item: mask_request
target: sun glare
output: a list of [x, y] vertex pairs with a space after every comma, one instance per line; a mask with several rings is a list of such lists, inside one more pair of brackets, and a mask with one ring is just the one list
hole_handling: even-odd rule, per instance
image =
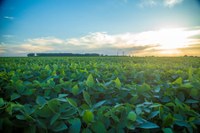
[[157, 37], [158, 45], [159, 43], [161, 49], [165, 49], [167, 50], [172, 49], [181, 48], [186, 46], [188, 42], [188, 37], [189, 35], [182, 29], [162, 29], [158, 31], [158, 39]]

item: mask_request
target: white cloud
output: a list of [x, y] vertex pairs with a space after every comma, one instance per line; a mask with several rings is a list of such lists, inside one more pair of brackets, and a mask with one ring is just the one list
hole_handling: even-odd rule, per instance
[[168, 7], [172, 7], [176, 5], [181, 3], [182, 2], [184, 1], [182, 0], [164, 0], [164, 5]]
[[175, 6], [175, 5], [179, 4], [183, 2], [183, 0], [140, 0], [139, 7], [143, 8], [146, 7], [162, 6], [166, 7], [170, 7], [170, 8]]
[[38, 45], [30, 44], [22, 44], [20, 47], [20, 51], [25, 52], [23, 51], [32, 52], [43, 52], [47, 51], [54, 50], [53, 47], [49, 46]]
[[[200, 47], [200, 38], [197, 37], [200, 35], [200, 27], [197, 28], [187, 29], [186, 28], [166, 29], [157, 30], [151, 31], [147, 31], [139, 33], [128, 33], [118, 34], [112, 35], [105, 32], [100, 32], [90, 33], [87, 35], [77, 38], [62, 39], [54, 37], [45, 37], [29, 39], [25, 40], [23, 43], [16, 45], [10, 45], [3, 43], [0, 46], [0, 53], [7, 54], [11, 53], [14, 54], [22, 54], [26, 55], [27, 53], [34, 52], [61, 52], [84, 53], [93, 52], [111, 55], [116, 54], [118, 52], [122, 54], [123, 50], [127, 54], [131, 54], [143, 56], [146, 55], [160, 55], [171, 54], [173, 53], [177, 55], [185, 54], [181, 51], [187, 52], [187, 49], [191, 49], [195, 46], [196, 47]], [[200, 51], [196, 51], [196, 54], [200, 55]], [[192, 50], [195, 51], [195, 49]]]
[[41, 38], [28, 39], [27, 42], [31, 44], [42, 45], [59, 44], [62, 44], [64, 42], [62, 41], [64, 40], [53, 37], [43, 37]]
[[11, 16], [4, 16], [4, 20], [5, 19], [13, 20], [15, 18]]

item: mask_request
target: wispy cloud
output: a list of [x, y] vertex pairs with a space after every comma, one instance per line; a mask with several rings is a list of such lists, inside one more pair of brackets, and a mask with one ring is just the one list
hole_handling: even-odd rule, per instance
[[63, 40], [58, 38], [52, 37], [42, 37], [40, 38], [28, 39], [27, 40], [26, 39], [27, 43], [37, 45], [47, 45], [56, 44], [60, 44], [64, 42]]
[[6, 34], [8, 35], [2, 35], [3, 38], [10, 38], [14, 37], [14, 35], [10, 35]]
[[158, 0], [140, 0], [139, 7], [143, 8], [146, 7], [152, 7], [157, 5], [158, 4]]
[[170, 7], [174, 7], [174, 6], [179, 4], [183, 2], [185, 0], [140, 0], [139, 7], [143, 8], [146, 7], [147, 7], [162, 6], [172, 8]]
[[200, 37], [199, 39], [200, 31], [200, 27], [188, 29], [188, 28], [164, 29], [137, 33], [130, 33], [118, 34], [112, 35], [105, 32], [100, 32], [90, 33], [87, 35], [77, 38], [62, 39], [54, 37], [45, 37], [29, 39], [25, 40], [23, 43], [16, 45], [7, 44], [3, 43], [0, 46], [0, 55], [5, 55], [10, 53], [15, 54], [26, 54], [32, 52], [66, 52], [81, 53], [94, 52], [111, 55], [116, 55], [117, 53], [121, 54], [124, 52], [128, 55], [135, 55], [139, 56], [154, 55], [160, 56], [171, 55], [184, 55], [186, 52], [189, 55], [200, 55]]
[[13, 20], [14, 20], [14, 17], [10, 16], [4, 16], [4, 19]]
[[184, 1], [182, 0], [164, 0], [164, 5], [168, 7], [172, 7], [176, 5], [181, 3], [182, 2]]

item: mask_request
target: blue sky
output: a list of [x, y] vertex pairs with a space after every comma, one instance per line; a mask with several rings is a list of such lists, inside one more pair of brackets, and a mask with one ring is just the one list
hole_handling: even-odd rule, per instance
[[[0, 56], [23, 56], [30, 52], [71, 52], [75, 53], [94, 52], [105, 54], [116, 54], [117, 51], [123, 53], [141, 56], [146, 55], [181, 55], [185, 54], [194, 55], [200, 55], [200, 26], [200, 19], [199, 15], [200, 11], [200, 0], [3, 0], [0, 4]], [[162, 38], [162, 40], [158, 40], [157, 38]], [[172, 37], [172, 33], [176, 33]]]

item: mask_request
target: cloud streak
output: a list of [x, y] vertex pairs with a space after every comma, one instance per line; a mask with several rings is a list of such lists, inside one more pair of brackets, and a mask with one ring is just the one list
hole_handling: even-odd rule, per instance
[[183, 2], [183, 0], [164, 0], [164, 5], [168, 7], [172, 7]]
[[41, 37], [41, 38], [27, 39], [27, 43], [37, 45], [45, 45], [43, 46], [47, 45], [56, 44], [61, 44], [65, 42], [61, 39], [53, 37]]
[[4, 19], [13, 20], [14, 20], [14, 17], [10, 16], [4, 16]]
[[45, 37], [29, 39], [26, 40], [22, 43], [16, 45], [12, 44], [1, 43], [0, 48], [0, 56], [13, 55], [25, 55], [31, 52], [61, 52], [84, 53], [90, 53], [96, 52], [96, 53], [112, 55], [121, 54], [124, 52], [128, 55], [145, 56], [154, 55], [156, 56], [183, 55], [186, 53], [189, 55], [196, 55], [200, 56], [200, 36], [199, 38], [200, 32], [200, 27], [190, 28], [192, 29], [185, 28], [167, 29], [163, 29], [151, 31], [142, 32], [138, 33], [130, 33], [116, 34], [112, 35], [105, 32], [100, 32], [90, 33], [87, 35], [78, 38], [74, 38], [62, 39], [54, 37]]
[[185, 0], [140, 0], [139, 7], [144, 8], [145, 7], [149, 7], [162, 6], [171, 8], [174, 7], [174, 6], [179, 4], [183, 2]]

